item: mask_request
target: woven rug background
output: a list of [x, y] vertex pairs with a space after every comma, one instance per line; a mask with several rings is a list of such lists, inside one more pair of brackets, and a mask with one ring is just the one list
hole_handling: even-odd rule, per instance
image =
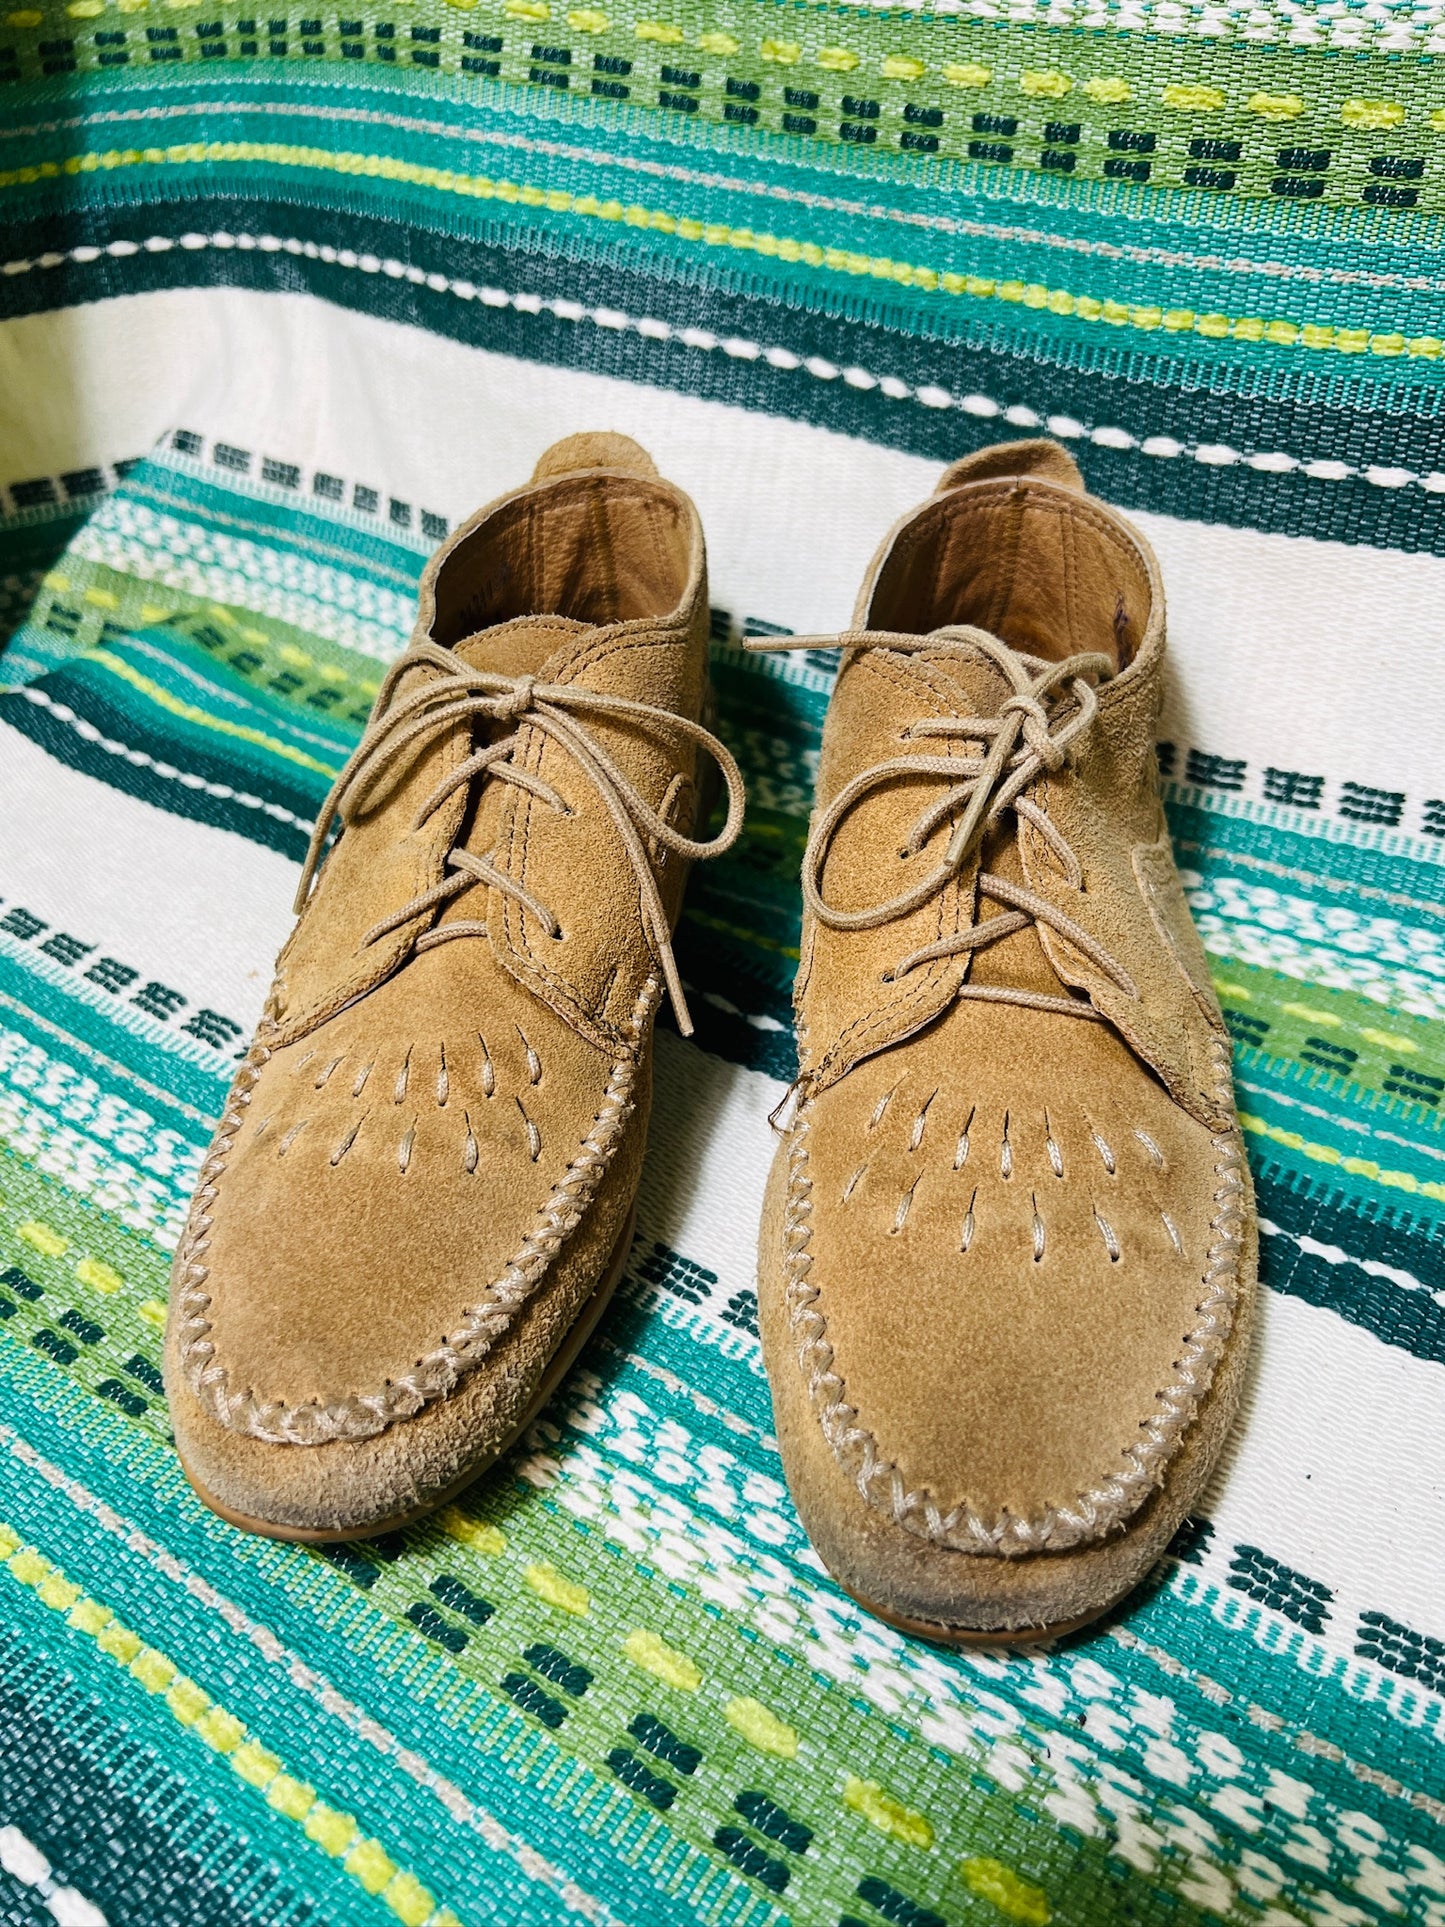
[[[0, 1922], [111, 1924], [716, 1927], [1445, 1925], [1445, 1424], [1445, 1057], [1441, 201], [1445, 172], [1441, 7], [1409, 0], [939, 0], [928, 10], [737, 0], [386, 0], [260, 17], [249, 0], [20, 0], [0, 40], [0, 1052]], [[909, 1641], [856, 1612], [811, 1557], [782, 1486], [754, 1330], [753, 1243], [773, 1107], [791, 1074], [797, 878], [830, 659], [745, 659], [743, 631], [839, 625], [879, 533], [968, 448], [1037, 428], [1061, 438], [1158, 547], [1171, 600], [1172, 686], [1161, 746], [1172, 828], [1230, 1022], [1264, 1222], [1265, 1327], [1242, 1430], [1206, 1505], [1124, 1611], [1049, 1655], [951, 1655]], [[699, 501], [709, 536], [722, 723], [752, 788], [744, 843], [694, 879], [679, 944], [700, 1036], [664, 1035], [639, 1234], [618, 1303], [560, 1396], [498, 1473], [424, 1527], [322, 1555], [241, 1536], [200, 1508], [175, 1465], [157, 1368], [168, 1258], [202, 1148], [283, 938], [305, 829], [406, 632], [425, 554], [473, 506], [523, 478], [548, 440], [586, 426], [631, 431]]]

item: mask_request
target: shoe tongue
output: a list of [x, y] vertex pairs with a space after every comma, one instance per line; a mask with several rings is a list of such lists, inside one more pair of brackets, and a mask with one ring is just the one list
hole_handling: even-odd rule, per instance
[[[1031, 924], [975, 951], [968, 980], [975, 985], [1002, 986], [1037, 991], [1052, 997], [1070, 994], [1045, 954], [1036, 925]], [[1025, 881], [1012, 812], [1006, 812], [1003, 823], [986, 836], [980, 870], [1024, 886]], [[1009, 908], [979, 894], [975, 916], [980, 923]]]
[[944, 644], [936, 653], [929, 650], [921, 659], [929, 665], [932, 680], [942, 682], [949, 691], [949, 697], [960, 714], [995, 715], [1012, 691], [1005, 674], [991, 658], [982, 653], [955, 653]]
[[[1003, 986], [1036, 991], [1049, 996], [1069, 994], [1045, 954], [1036, 927], [1032, 924], [974, 952], [968, 980], [976, 985]], [[955, 655], [951, 653], [929, 658], [935, 669], [957, 689], [960, 712], [994, 716], [1012, 691], [1009, 682], [995, 662], [983, 655]], [[979, 869], [1026, 886], [1017, 837], [1017, 824], [1012, 811], [1007, 811], [985, 836]], [[1003, 912], [1006, 907], [980, 895], [974, 915], [979, 923]]]
[[[568, 654], [577, 638], [593, 633], [593, 625], [557, 615], [528, 616], [491, 626], [453, 645], [454, 653], [476, 669], [504, 676], [539, 675], [548, 664]], [[500, 834], [508, 787], [503, 781], [487, 782], [458, 840], [458, 846], [478, 856], [490, 855]], [[462, 892], [444, 908], [438, 923], [486, 919], [488, 890], [479, 883]]]
[[475, 669], [508, 676], [536, 675], [552, 657], [564, 651], [575, 638], [591, 632], [593, 625], [560, 616], [538, 615], [513, 619], [478, 632], [453, 645], [455, 653]]

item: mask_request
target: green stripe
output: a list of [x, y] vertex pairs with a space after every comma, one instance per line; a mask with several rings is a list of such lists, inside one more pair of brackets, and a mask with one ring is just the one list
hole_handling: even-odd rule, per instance
[[[1439, 209], [1442, 169], [1429, 61], [1399, 60], [1371, 69], [1303, 49], [1044, 30], [1027, 35], [991, 22], [917, 15], [905, 27], [860, 8], [837, 13], [677, 0], [611, 0], [607, 8], [534, 8], [521, 20], [495, 0], [462, 10], [431, 4], [405, 10], [361, 8], [346, 35], [334, 10], [318, 15], [319, 33], [241, 34], [236, 5], [208, 7], [156, 43], [109, 9], [82, 23], [48, 0], [15, 35], [20, 74], [34, 81], [71, 63], [86, 74], [119, 60], [207, 65], [207, 49], [285, 70], [322, 62], [392, 71], [386, 57], [429, 78], [446, 76], [486, 96], [499, 78], [538, 96], [577, 92], [603, 112], [625, 99], [630, 115], [712, 122], [752, 136], [786, 134], [799, 150], [851, 156], [874, 149], [986, 162], [1013, 173], [1070, 170], [1077, 180], [1137, 180], [1236, 196], [1290, 198], [1275, 183], [1297, 183], [1293, 194], [1345, 205], [1367, 204], [1371, 190], [1386, 207]], [[1379, 158], [1422, 160], [1421, 171], [1370, 172]], [[57, 35], [72, 47], [58, 62]]]
[[[94, 101], [149, 95], [168, 102], [155, 148], [126, 147], [112, 117], [90, 115], [83, 143], [112, 195], [174, 197], [199, 170], [243, 180], [316, 174], [332, 199], [345, 178], [350, 206], [387, 208], [400, 196], [446, 232], [498, 218], [602, 248], [610, 241], [606, 214], [533, 207], [509, 214], [508, 185], [643, 209], [654, 230], [653, 247], [691, 273], [798, 278], [777, 248], [831, 249], [856, 262], [831, 277], [864, 302], [903, 303], [947, 330], [985, 323], [1016, 330], [1023, 307], [1029, 330], [1097, 355], [1127, 344], [1153, 354], [1273, 367], [1289, 378], [1332, 377], [1346, 367], [1359, 379], [1439, 385], [1438, 289], [1410, 270], [1374, 212], [1295, 209], [1272, 225], [1257, 217], [1218, 223], [1197, 196], [1110, 183], [1031, 197], [1024, 214], [975, 170], [951, 185], [977, 217], [947, 212], [903, 170], [859, 195], [817, 169], [769, 170], [761, 156], [723, 155], [708, 169], [693, 150], [659, 145], [654, 166], [639, 169], [635, 143], [555, 107], [556, 142], [538, 141], [495, 112], [458, 121], [457, 105], [423, 76], [397, 74], [386, 86], [348, 87], [338, 116], [338, 86], [318, 80], [237, 83], [226, 106], [175, 79], [95, 87]], [[69, 166], [75, 131], [36, 131], [24, 151], [31, 168]], [[13, 170], [3, 178], [22, 204], [57, 192]], [[701, 222], [698, 234], [662, 236], [657, 222]], [[426, 178], [386, 178], [377, 165], [432, 170]], [[1144, 227], [1137, 242], [1118, 243], [1120, 217]], [[469, 181], [496, 183], [478, 199]], [[1325, 331], [1313, 348], [1301, 327]], [[1285, 323], [1287, 347], [1271, 345]], [[76, 184], [60, 176], [69, 201]], [[1362, 252], [1375, 272], [1360, 274]]]

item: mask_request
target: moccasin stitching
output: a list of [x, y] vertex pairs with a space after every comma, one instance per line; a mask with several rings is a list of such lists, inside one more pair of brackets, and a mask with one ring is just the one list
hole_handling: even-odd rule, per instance
[[192, 1390], [213, 1417], [224, 1427], [272, 1444], [312, 1445], [374, 1437], [396, 1420], [408, 1418], [451, 1391], [509, 1329], [596, 1194], [634, 1105], [632, 1095], [638, 1072], [638, 1048], [662, 989], [655, 976], [644, 984], [627, 1027], [629, 1048], [615, 1061], [589, 1135], [541, 1210], [541, 1222], [448, 1338], [412, 1368], [371, 1391], [326, 1402], [259, 1401], [251, 1390], [231, 1392], [226, 1367], [210, 1334], [207, 1252], [213, 1211], [227, 1163], [261, 1073], [277, 1047], [278, 1030], [272, 1016], [264, 1017], [236, 1078], [216, 1136], [202, 1168], [188, 1227], [175, 1261], [180, 1358]]
[[[1208, 1392], [1234, 1322], [1245, 1242], [1247, 1196], [1243, 1142], [1237, 1129], [1213, 1135], [1216, 1185], [1208, 1255], [1197, 1319], [1174, 1366], [1174, 1378], [1156, 1394], [1157, 1409], [1136, 1441], [1120, 1449], [1128, 1470], [1104, 1476], [1069, 1502], [1026, 1515], [1003, 1511], [988, 1519], [965, 1501], [943, 1513], [930, 1487], [913, 1487], [900, 1466], [880, 1453], [876, 1439], [847, 1400], [845, 1381], [837, 1374], [819, 1287], [808, 1281], [812, 1181], [806, 1171], [811, 1096], [801, 1105], [793, 1128], [783, 1235], [784, 1304], [813, 1407], [835, 1457], [868, 1504], [903, 1529], [953, 1551], [1007, 1557], [1065, 1550], [1121, 1526], [1164, 1478], [1166, 1469]], [[1221, 1105], [1230, 1102], [1229, 1047], [1215, 1039], [1215, 1066]]]

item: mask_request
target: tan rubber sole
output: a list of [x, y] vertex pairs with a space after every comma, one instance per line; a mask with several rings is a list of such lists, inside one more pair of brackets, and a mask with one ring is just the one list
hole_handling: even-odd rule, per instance
[[992, 1648], [1013, 1649], [1050, 1644], [1090, 1625], [1108, 1613], [1116, 1602], [1111, 1602], [1090, 1613], [1049, 1626], [991, 1631], [970, 1629], [943, 1622], [915, 1618], [881, 1606], [849, 1587], [841, 1586], [848, 1596], [872, 1616], [909, 1635], [935, 1644], [958, 1648]]
[[182, 1468], [195, 1493], [211, 1511], [232, 1525], [252, 1533], [284, 1542], [323, 1545], [364, 1541], [386, 1535], [433, 1514], [482, 1477], [506, 1454], [547, 1404], [594, 1333], [615, 1292], [632, 1245], [636, 1223], [635, 1203], [604, 1274], [548, 1365], [526, 1410], [493, 1450], [444, 1490], [417, 1506], [361, 1528], [315, 1529], [289, 1527], [234, 1511], [217, 1500], [181, 1458]]

